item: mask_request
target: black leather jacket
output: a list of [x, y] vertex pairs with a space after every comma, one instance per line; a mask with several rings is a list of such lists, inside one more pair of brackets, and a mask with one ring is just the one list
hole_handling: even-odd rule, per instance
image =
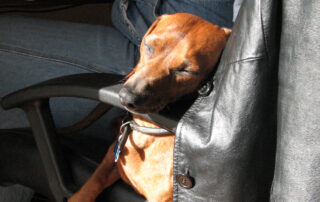
[[208, 96], [199, 97], [179, 123], [176, 134], [174, 158], [174, 201], [320, 201], [320, 65], [320, 28], [320, 1], [309, 1], [305, 2], [294, 0], [249, 0], [244, 2], [223, 55], [213, 82], [214, 88]]

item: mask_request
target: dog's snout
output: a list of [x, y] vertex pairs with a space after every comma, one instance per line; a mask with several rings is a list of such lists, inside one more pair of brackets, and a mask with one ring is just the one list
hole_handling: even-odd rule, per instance
[[119, 95], [121, 104], [130, 109], [135, 109], [140, 105], [142, 104], [144, 100], [144, 96], [134, 92], [130, 89], [126, 87], [124, 87], [120, 90]]
[[131, 108], [135, 108], [135, 97], [133, 93], [126, 88], [125, 87], [121, 89], [119, 93], [120, 100], [121, 104], [127, 107]]

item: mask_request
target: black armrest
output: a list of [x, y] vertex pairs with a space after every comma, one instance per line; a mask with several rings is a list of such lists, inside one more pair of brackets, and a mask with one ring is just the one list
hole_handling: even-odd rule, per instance
[[[122, 82], [123, 76], [111, 74], [99, 73], [88, 73], [86, 74], [79, 74], [61, 77], [46, 81], [26, 88], [15, 92], [8, 95], [3, 98], [1, 104], [4, 109], [10, 109], [16, 107], [20, 107], [27, 103], [38, 100], [47, 99], [53, 97], [75, 97], [92, 99], [124, 109], [119, 100], [118, 93], [122, 86]], [[139, 114], [143, 117], [158, 124], [163, 127], [171, 131], [175, 132], [178, 121], [189, 106], [188, 104], [184, 105], [180, 103], [166, 110], [164, 110], [158, 114], [152, 114], [148, 115], [144, 114]]]

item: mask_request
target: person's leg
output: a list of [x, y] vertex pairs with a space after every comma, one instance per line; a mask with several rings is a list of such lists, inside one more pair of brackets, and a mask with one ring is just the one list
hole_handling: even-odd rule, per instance
[[214, 24], [224, 27], [231, 28], [233, 24], [232, 20], [233, 14], [233, 6], [234, 0], [167, 0], [163, 2], [163, 3], [160, 9], [160, 14], [168, 13], [185, 12], [193, 14], [198, 16]]
[[144, 35], [149, 27], [155, 20], [159, 16], [166, 14], [171, 14], [179, 12], [187, 12], [198, 16], [214, 24], [225, 27], [231, 28], [233, 24], [232, 17], [233, 19], [233, 8], [234, 0], [167, 0], [163, 1], [159, 0], [136, 0], [132, 1], [122, 0], [115, 0], [112, 10], [112, 21], [115, 27], [134, 43], [139, 46]]
[[[11, 16], [0, 18], [0, 98], [9, 93], [35, 83], [60, 76], [79, 73], [94, 72], [105, 72], [122, 74], [126, 74], [134, 67], [137, 49], [133, 44], [120, 33], [113, 28], [95, 25], [79, 24], [75, 23], [51, 21], [48, 20]], [[70, 102], [64, 101], [68, 99], [55, 99], [52, 104], [54, 117], [58, 126], [70, 124], [86, 114], [96, 103], [86, 100], [74, 99]], [[24, 127], [28, 124], [22, 112], [18, 110], [13, 110], [5, 111], [0, 107], [0, 128]], [[104, 130], [106, 124], [97, 124], [103, 128], [93, 132], [105, 134]]]

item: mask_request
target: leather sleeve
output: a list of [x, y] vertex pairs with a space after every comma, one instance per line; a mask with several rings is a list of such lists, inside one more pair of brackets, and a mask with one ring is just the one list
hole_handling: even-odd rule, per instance
[[271, 197], [272, 201], [320, 201], [320, 52], [320, 1], [313, 1], [303, 2], [292, 0], [294, 1], [283, 1], [282, 6], [282, 30], [280, 46], [279, 65], [278, 105], [277, 128], [277, 147], [275, 173], [274, 177]]
[[199, 97], [182, 119], [178, 125], [175, 142], [174, 163], [174, 176], [184, 174], [185, 170], [189, 170], [189, 176], [194, 179], [194, 187], [190, 189], [183, 188], [174, 177], [174, 197], [174, 201], [268, 201], [273, 177], [275, 150], [277, 131], [277, 114], [278, 62], [280, 34], [280, 8], [277, 1], [250, 0], [244, 2], [223, 55], [213, 82], [214, 88], [208, 96]]

